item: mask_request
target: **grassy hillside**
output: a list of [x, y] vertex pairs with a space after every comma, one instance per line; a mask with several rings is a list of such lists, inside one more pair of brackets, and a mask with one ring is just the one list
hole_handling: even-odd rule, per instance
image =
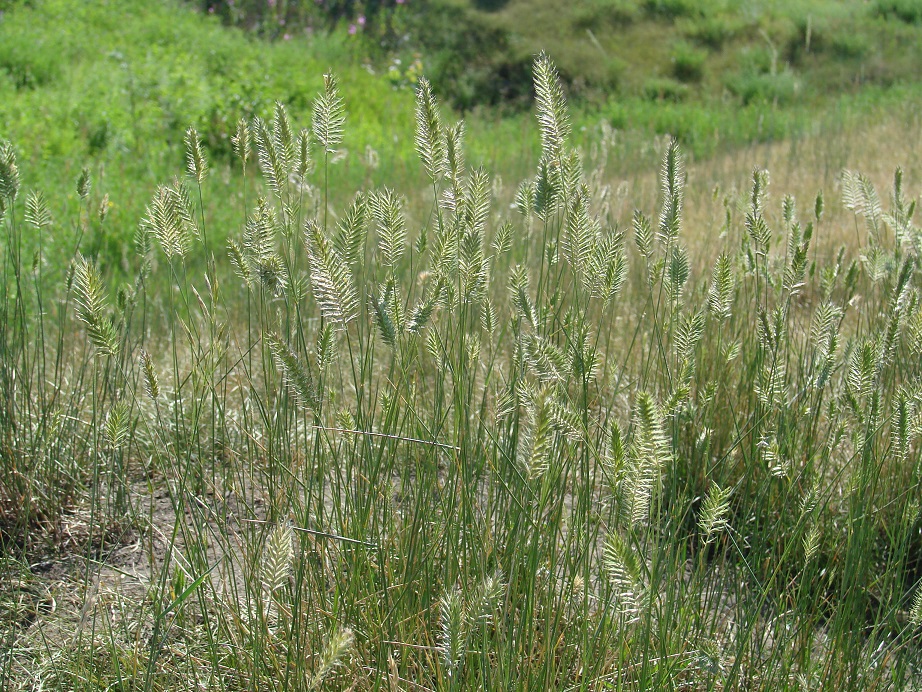
[[516, 108], [528, 103], [531, 90], [529, 68], [532, 57], [543, 49], [555, 56], [571, 96], [604, 103], [613, 96], [673, 100], [722, 100], [736, 103], [809, 101], [869, 85], [887, 86], [916, 80], [922, 7], [916, 0], [852, 0], [803, 3], [784, 0], [590, 0], [565, 4], [551, 0], [359, 0], [347, 2], [297, 2], [265, 3], [254, 0], [201, 0], [197, 6], [270, 39], [288, 38], [299, 31], [349, 33], [370, 60], [398, 56], [405, 66], [419, 60], [441, 93], [459, 108], [487, 105]]
[[[276, 100], [286, 104], [302, 123], [323, 83], [322, 74], [335, 66], [343, 84], [350, 111], [349, 155], [339, 168], [346, 186], [360, 186], [367, 170], [360, 162], [369, 144], [397, 170], [411, 153], [406, 141], [412, 137], [412, 91], [395, 92], [387, 81], [364, 71], [341, 36], [319, 37], [311, 41], [281, 42], [270, 46], [171, 2], [155, 3], [131, 0], [117, 3], [44, 0], [32, 3], [20, 3], [0, 16], [0, 137], [13, 142], [28, 173], [27, 182], [49, 192], [56, 214], [74, 206], [73, 184], [66, 184], [68, 199], [62, 199], [62, 181], [76, 181], [84, 165], [89, 168], [100, 196], [107, 192], [111, 206], [105, 227], [91, 229], [89, 250], [106, 258], [120, 258], [120, 245], [129, 238], [157, 184], [164, 181], [182, 161], [182, 141], [187, 127], [197, 127], [217, 164], [230, 160], [230, 139], [240, 118], [270, 117]], [[212, 210], [219, 225], [226, 222], [219, 207]]]
[[[239, 118], [269, 117], [277, 100], [286, 105], [296, 123], [306, 123], [324, 71], [334, 67], [343, 85], [351, 126], [332, 179], [334, 196], [367, 184], [412, 187], [420, 182], [411, 147], [413, 87], [422, 71], [431, 75], [442, 98], [455, 104], [494, 103], [497, 107], [466, 112], [470, 162], [488, 165], [509, 182], [522, 178], [536, 161], [537, 143], [529, 112], [518, 111], [531, 91], [530, 61], [537, 48], [546, 47], [562, 65], [565, 87], [576, 96], [574, 140], [588, 149], [604, 127], [618, 132], [607, 152], [613, 172], [639, 171], [653, 162], [648, 145], [654, 135], [676, 135], [692, 156], [701, 157], [750, 143], [803, 135], [856, 116], [865, 117], [917, 98], [917, 26], [908, 12], [884, 12], [881, 5], [854, 2], [813, 5], [807, 16], [793, 3], [664, 3], [602, 2], [571, 4], [517, 0], [490, 6], [440, 0], [391, 6], [399, 14], [387, 30], [404, 38], [371, 47], [372, 28], [350, 35], [348, 21], [320, 31], [281, 12], [297, 3], [274, 5], [274, 32], [242, 30], [220, 25], [221, 11], [185, 11], [173, 3], [37, 1], [7, 3], [0, 16], [0, 136], [13, 142], [30, 175], [28, 182], [47, 191], [56, 212], [74, 208], [73, 184], [84, 165], [92, 172], [99, 198], [108, 193], [109, 220], [90, 227], [86, 250], [109, 265], [120, 265], [123, 245], [141, 216], [154, 188], [181, 162], [180, 145], [187, 127], [194, 124], [219, 167], [228, 161], [231, 135]], [[212, 210], [223, 237], [229, 220], [222, 206]], [[232, 182], [236, 174], [228, 170], [222, 180]]]
[[[474, 27], [483, 26], [502, 33], [504, 40], [494, 42], [493, 54], [498, 66], [525, 61], [542, 49], [555, 56], [572, 92], [595, 100], [607, 100], [613, 94], [671, 100], [728, 98], [742, 104], [754, 101], [782, 103], [852, 90], [868, 84], [885, 85], [918, 79], [914, 66], [919, 63], [920, 7], [911, 2], [861, 1], [799, 3], [782, 0], [596, 0], [563, 4], [552, 0], [436, 0], [422, 5], [420, 15], [438, 14], [446, 6], [468, 18]], [[439, 36], [422, 29], [418, 37], [424, 46], [438, 46]], [[489, 87], [476, 92], [483, 98]]]
[[[870, 82], [910, 76], [908, 67], [912, 58], [902, 44], [916, 29], [897, 18], [881, 13], [873, 3], [851, 1], [808, 3], [771, 1], [755, 2], [719, 2], [602, 0], [564, 6], [545, 0], [513, 0], [498, 3], [492, 14], [495, 22], [514, 35], [525, 51], [540, 46], [561, 55], [564, 73], [589, 83], [605, 83], [606, 78], [630, 91], [641, 90], [653, 74], [690, 84], [700, 84], [703, 91], [713, 91], [735, 80], [737, 74], [747, 71], [780, 73], [787, 69], [799, 71], [814, 88], [835, 89], [862, 79]], [[607, 66], [602, 57], [607, 56], [611, 62]]]

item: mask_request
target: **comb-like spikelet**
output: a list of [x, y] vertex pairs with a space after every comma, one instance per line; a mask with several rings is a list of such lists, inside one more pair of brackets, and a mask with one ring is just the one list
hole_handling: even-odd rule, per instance
[[666, 433], [663, 413], [653, 396], [646, 392], [642, 392], [638, 395], [634, 410], [634, 431], [630, 449], [630, 464], [623, 482], [623, 516], [630, 524], [635, 526], [648, 519], [650, 504], [653, 493], [659, 482], [660, 471], [668, 462], [672, 455], [670, 440]]
[[572, 200], [567, 215], [566, 231], [564, 235], [563, 244], [564, 254], [574, 272], [580, 275], [584, 274], [589, 267], [589, 261], [593, 250], [597, 243], [600, 228], [597, 220], [590, 215], [589, 204], [589, 190], [585, 185], [578, 189]]
[[257, 119], [255, 123], [256, 135], [256, 145], [259, 163], [267, 184], [276, 196], [281, 199], [288, 173], [272, 132], [264, 121]]
[[145, 387], [145, 391], [151, 399], [156, 400], [160, 394], [160, 389], [159, 382], [150, 354], [146, 351], [142, 349], [140, 353], [140, 358], [143, 370]]
[[272, 125], [273, 133], [272, 131], [273, 142], [280, 157], [283, 169], [287, 171], [291, 170], [294, 164], [295, 157], [294, 138], [289, 118], [286, 110], [282, 102], [276, 101]]
[[314, 137], [323, 150], [328, 153], [335, 153], [338, 146], [342, 141], [345, 118], [345, 110], [343, 101], [339, 93], [336, 79], [334, 75], [329, 73], [324, 75], [324, 91], [314, 100], [312, 119], [312, 131]]
[[720, 532], [726, 529], [730, 505], [730, 497], [732, 493], [732, 488], [722, 488], [714, 483], [709, 489], [706, 497], [703, 503], [701, 513], [699, 517], [699, 530], [705, 535], [705, 541], [709, 543], [715, 539]]
[[922, 588], [918, 588], [913, 601], [910, 613], [910, 620], [914, 627], [918, 628], [918, 627], [922, 626]]
[[118, 334], [110, 318], [106, 313], [106, 304], [102, 280], [96, 267], [81, 256], [77, 257], [75, 269], [75, 286], [77, 293], [78, 315], [81, 321], [85, 324], [90, 341], [102, 354], [111, 355], [116, 355], [118, 351]]
[[731, 314], [730, 310], [735, 284], [735, 278], [730, 257], [722, 253], [717, 260], [712, 280], [707, 297], [708, 310], [716, 319], [723, 321], [728, 320]]
[[386, 188], [373, 196], [371, 203], [372, 214], [377, 224], [379, 247], [383, 264], [393, 270], [405, 252], [406, 238], [406, 226], [399, 198], [392, 190]]
[[291, 527], [285, 522], [274, 526], [267, 538], [263, 552], [261, 579], [263, 587], [270, 596], [283, 587], [288, 581], [291, 574], [293, 563], [293, 535]]
[[91, 178], [89, 170], [87, 168], [83, 168], [77, 182], [76, 189], [78, 196], [81, 200], [85, 200], [89, 195], [91, 188]]
[[668, 246], [677, 239], [681, 223], [684, 183], [684, 163], [676, 139], [671, 139], [663, 158], [661, 169], [661, 193], [663, 197], [663, 204], [659, 222], [658, 235], [660, 242], [664, 245]]
[[266, 337], [272, 354], [289, 390], [300, 404], [315, 410], [319, 407], [319, 398], [314, 383], [312, 374], [309, 367], [301, 361], [288, 344], [283, 341], [279, 336], [267, 333]]
[[195, 179], [198, 184], [203, 183], [208, 171], [208, 165], [198, 132], [194, 127], [190, 127], [186, 132], [184, 141], [186, 149], [186, 155], [187, 171], [191, 177]]
[[367, 235], [368, 212], [369, 202], [364, 194], [358, 192], [346, 213], [340, 221], [336, 232], [333, 238], [333, 244], [340, 256], [351, 266], [359, 264], [364, 258], [364, 245]]
[[3, 198], [11, 202], [15, 200], [20, 186], [20, 176], [15, 154], [12, 144], [8, 142], [0, 141], [0, 198]]
[[297, 144], [297, 149], [296, 172], [298, 180], [303, 184], [313, 167], [313, 161], [311, 155], [311, 135], [308, 129], [301, 129], [298, 135]]
[[461, 662], [464, 654], [465, 627], [464, 606], [464, 601], [459, 590], [455, 587], [444, 594], [439, 601], [440, 619], [440, 628], [438, 645], [444, 667], [449, 678], [453, 677]]
[[354, 641], [354, 636], [351, 630], [347, 628], [338, 628], [329, 638], [321, 654], [320, 659], [310, 679], [309, 689], [313, 690], [320, 689], [324, 682], [337, 667], [342, 664], [343, 660], [352, 648]]
[[323, 317], [339, 328], [345, 328], [346, 324], [356, 316], [357, 301], [356, 292], [348, 267], [324, 236], [318, 224], [312, 220], [307, 223], [305, 231], [305, 241], [308, 251], [310, 281], [314, 296]]
[[421, 77], [416, 92], [416, 129], [415, 142], [416, 150], [422, 161], [428, 175], [434, 181], [438, 181], [445, 172], [446, 164], [446, 154], [437, 102], [427, 79]]
[[123, 401], [118, 401], [112, 407], [107, 414], [103, 430], [106, 440], [112, 448], [120, 448], [128, 437], [130, 429], [130, 406]]
[[603, 551], [603, 564], [614, 589], [616, 600], [622, 613], [630, 617], [634, 617], [644, 598], [644, 586], [642, 577], [641, 562], [637, 554], [628, 542], [618, 532], [611, 532], [606, 540]]
[[39, 230], [49, 227], [52, 223], [52, 218], [43, 192], [39, 191], [33, 191], [27, 195], [25, 217], [26, 221]]
[[189, 225], [186, 218], [186, 211], [182, 209], [181, 196], [176, 188], [160, 185], [157, 189], [153, 198], [147, 209], [147, 214], [143, 222], [158, 241], [165, 254], [169, 258], [185, 256], [190, 248], [192, 238]]
[[452, 183], [452, 187], [456, 192], [460, 192], [462, 176], [464, 169], [464, 152], [463, 148], [465, 129], [464, 121], [458, 121], [455, 125], [446, 129], [445, 134], [445, 142], [446, 162], [448, 173]]
[[234, 155], [240, 160], [244, 170], [246, 170], [246, 166], [251, 154], [251, 141], [249, 125], [245, 119], [242, 118], [238, 120], [235, 134], [232, 136], [231, 141]]
[[541, 137], [542, 155], [550, 159], [558, 159], [562, 153], [565, 142], [570, 133], [569, 117], [562, 88], [556, 67], [547, 55], [543, 52], [536, 58], [534, 66], [534, 76], [536, 107]]
[[679, 300], [690, 274], [690, 267], [688, 254], [683, 246], [677, 244], [673, 246], [666, 265], [666, 285], [671, 299], [675, 302]]

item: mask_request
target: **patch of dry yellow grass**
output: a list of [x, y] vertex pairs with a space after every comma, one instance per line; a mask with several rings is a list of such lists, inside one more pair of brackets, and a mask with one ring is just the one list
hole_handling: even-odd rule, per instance
[[[721, 234], [725, 223], [725, 202], [734, 214], [730, 235], [736, 239], [741, 228], [753, 171], [757, 168], [768, 169], [771, 179], [767, 209], [780, 243], [781, 202], [788, 193], [797, 200], [799, 216], [804, 222], [812, 219], [816, 194], [823, 192], [825, 209], [822, 221], [817, 227], [814, 241], [818, 258], [831, 257], [843, 243], [851, 250], [857, 250], [859, 236], [864, 243], [863, 223], [856, 224], [855, 216], [843, 206], [841, 194], [841, 173], [846, 169], [862, 172], [873, 182], [886, 209], [895, 170], [899, 165], [904, 171], [904, 193], [908, 199], [916, 199], [922, 191], [922, 140], [919, 136], [920, 117], [910, 105], [858, 121], [817, 125], [814, 132], [798, 139], [755, 145], [702, 161], [689, 163], [684, 208], [683, 241], [687, 244], [693, 267], [708, 269], [724, 244]], [[613, 192], [612, 215], [623, 228], [630, 228], [632, 209], [639, 208], [650, 214], [657, 208], [660, 182], [658, 172], [652, 169], [634, 177], [608, 176]]]

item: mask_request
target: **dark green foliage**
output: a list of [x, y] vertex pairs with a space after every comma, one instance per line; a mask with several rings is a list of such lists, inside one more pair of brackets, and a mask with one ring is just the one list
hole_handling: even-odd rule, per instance
[[877, 0], [875, 9], [878, 14], [886, 18], [892, 17], [909, 24], [918, 24], [922, 23], [922, 1], [918, 0]]
[[720, 14], [710, 16], [706, 16], [696, 21], [690, 22], [685, 29], [685, 35], [690, 39], [701, 45], [713, 50], [720, 50], [740, 32], [744, 25], [744, 20]]
[[[500, 106], [508, 112], [526, 106], [532, 92], [527, 66], [532, 56], [545, 49], [554, 55], [569, 94], [592, 101], [607, 99], [613, 91], [655, 101], [718, 100], [726, 88], [742, 103], [768, 103], [776, 107], [854, 86], [857, 81], [893, 82], [903, 76], [913, 79], [912, 61], [899, 46], [922, 44], [901, 35], [895, 23], [918, 25], [922, 16], [918, 0], [881, 0], [870, 6], [863, 2], [825, 3], [806, 10], [794, 4], [771, 3], [753, 12], [737, 4], [711, 0], [590, 0], [565, 4], [550, 0], [418, 0], [398, 4], [395, 0], [332, 0], [323, 3], [201, 0], [202, 10], [271, 38], [289, 39], [300, 32], [349, 34], [350, 48], [387, 73], [393, 85], [413, 85], [423, 71], [446, 103], [464, 111], [481, 106]], [[254, 115], [261, 105], [252, 98], [259, 89], [241, 88], [226, 106], [213, 114], [219, 131], [244, 111]], [[661, 81], [665, 74], [682, 83], [702, 84], [692, 95]], [[766, 59], [753, 64], [752, 48]], [[895, 20], [891, 22], [867, 21], [873, 17]], [[202, 134], [211, 142], [207, 127]], [[728, 73], [742, 64], [736, 75]]]
[[393, 39], [394, 11], [400, 9], [397, 0], [325, 0], [318, 2], [307, 0], [279, 0], [273, 3], [262, 0], [196, 0], [202, 12], [217, 16], [227, 23], [255, 30], [268, 38], [279, 38], [294, 28], [310, 27], [315, 30], [328, 30], [344, 23], [357, 22], [361, 16], [361, 29], [379, 39], [389, 35]]
[[[0, 75], [5, 75], [18, 90], [30, 90], [50, 84], [61, 76], [61, 64], [60, 47], [54, 45], [38, 31], [34, 29], [27, 34], [19, 36], [14, 40], [0, 42]], [[27, 5], [16, 8], [21, 12], [29, 12]]]
[[702, 3], [691, 0], [644, 0], [643, 5], [646, 12], [652, 16], [673, 20], [678, 18], [695, 16], [703, 13], [702, 10]]
[[790, 103], [795, 99], [799, 89], [799, 84], [795, 75], [789, 69], [776, 73], [752, 71], [748, 70], [731, 76], [726, 79], [726, 85], [729, 91], [740, 99], [744, 105], [754, 104], [783, 105]]
[[625, 27], [640, 19], [642, 10], [636, 0], [588, 0], [584, 2], [575, 3], [572, 22], [575, 28], [597, 32], [610, 27]]
[[668, 101], [676, 103], [683, 101], [689, 96], [689, 87], [681, 82], [668, 78], [651, 78], [644, 83], [643, 88], [643, 94], [646, 99], [653, 101]]
[[457, 3], [433, 0], [427, 10], [418, 12], [408, 22], [414, 41], [427, 55], [427, 73], [436, 92], [445, 96], [454, 107], [463, 110], [479, 105], [526, 105], [530, 98], [531, 88], [530, 68], [532, 56], [513, 47], [510, 35], [487, 16], [472, 11]]
[[686, 43], [680, 43], [674, 48], [672, 60], [672, 72], [676, 79], [682, 82], [700, 82], [704, 74], [704, 66], [707, 54], [702, 51], [691, 46]]

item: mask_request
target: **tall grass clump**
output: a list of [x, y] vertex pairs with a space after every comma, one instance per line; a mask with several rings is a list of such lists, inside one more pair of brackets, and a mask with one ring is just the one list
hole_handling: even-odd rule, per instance
[[[341, 209], [330, 191], [349, 118], [335, 78], [326, 74], [306, 128], [298, 129], [281, 103], [268, 120], [239, 121], [233, 140], [243, 204], [226, 248], [217, 247], [204, 184], [212, 167], [194, 129], [186, 134], [187, 171], [156, 188], [136, 234], [133, 281], [113, 292], [105, 275], [81, 251], [81, 230], [95, 202], [88, 176], [81, 177], [74, 237], [44, 234], [53, 224], [39, 192], [21, 194], [13, 148], [0, 148], [4, 235], [0, 369], [4, 389], [0, 469], [6, 557], [27, 567], [39, 539], [83, 558], [73, 613], [34, 606], [31, 617], [5, 618], [4, 684], [59, 689], [379, 689], [898, 689], [919, 684], [919, 567], [922, 308], [918, 270], [922, 239], [899, 170], [887, 205], [861, 173], [842, 174], [843, 201], [854, 217], [855, 246], [824, 259], [813, 247], [824, 228], [825, 199], [773, 198], [768, 171], [757, 169], [738, 205], [729, 204], [713, 270], [692, 265], [684, 219], [686, 168], [675, 139], [662, 147], [658, 207], [635, 210], [629, 228], [613, 222], [612, 191], [572, 145], [570, 116], [556, 67], [543, 53], [533, 63], [541, 161], [508, 202], [486, 170], [465, 164], [465, 124], [446, 122], [432, 87], [423, 79], [417, 91], [415, 144], [427, 181], [425, 190], [362, 189]], [[23, 228], [71, 249], [71, 267], [52, 281], [18, 249]], [[55, 534], [83, 516], [88, 538], [75, 546]], [[19, 595], [35, 579], [11, 568]]]

